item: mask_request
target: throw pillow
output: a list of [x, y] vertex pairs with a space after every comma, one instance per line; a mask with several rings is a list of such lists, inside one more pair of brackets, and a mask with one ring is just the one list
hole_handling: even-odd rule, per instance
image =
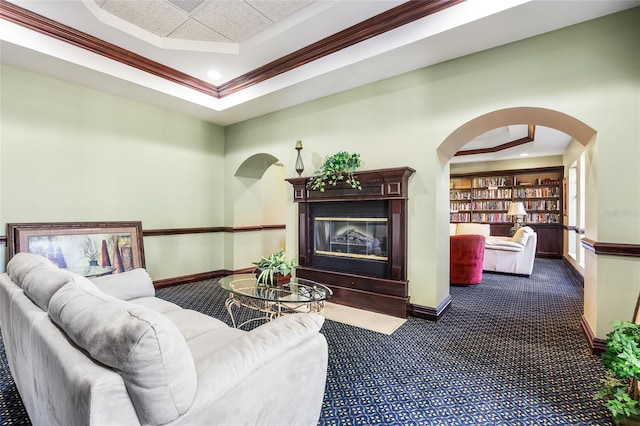
[[522, 246], [526, 245], [528, 239], [530, 234], [534, 233], [533, 229], [527, 226], [520, 228], [517, 230], [512, 238], [512, 241], [519, 244], [524, 245]]

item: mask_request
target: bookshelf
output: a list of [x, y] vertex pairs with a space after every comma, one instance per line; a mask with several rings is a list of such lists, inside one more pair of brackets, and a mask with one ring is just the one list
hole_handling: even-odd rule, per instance
[[537, 255], [549, 257], [562, 257], [562, 178], [564, 174], [563, 166], [544, 168], [483, 172], [460, 174], [452, 174], [450, 178], [450, 222], [491, 223], [491, 234], [508, 236], [512, 225], [512, 218], [506, 214], [511, 202], [523, 202], [527, 215], [524, 219], [525, 224], [532, 227], [538, 234], [538, 246]]

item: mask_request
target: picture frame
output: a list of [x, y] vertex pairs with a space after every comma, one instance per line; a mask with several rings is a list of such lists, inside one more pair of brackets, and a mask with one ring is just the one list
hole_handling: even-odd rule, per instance
[[140, 221], [131, 222], [74, 222], [40, 223], [7, 223], [7, 236], [8, 260], [18, 253], [28, 252], [46, 257], [59, 267], [89, 277], [94, 277], [119, 273], [138, 268], [145, 268], [142, 226]]

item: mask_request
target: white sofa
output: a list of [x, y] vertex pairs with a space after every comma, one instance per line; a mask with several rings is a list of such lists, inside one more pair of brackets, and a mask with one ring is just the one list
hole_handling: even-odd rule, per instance
[[319, 314], [295, 314], [284, 316], [248, 332], [228, 327], [225, 323], [206, 315], [186, 309], [155, 297], [154, 287], [146, 271], [139, 269], [90, 281], [83, 277], [56, 267], [45, 258], [28, 254], [16, 254], [7, 265], [7, 273], [0, 275], [0, 324], [10, 370], [32, 423], [36, 425], [176, 425], [316, 425], [319, 418], [324, 394], [328, 353], [326, 339], [319, 332], [324, 320]]
[[537, 235], [532, 228], [526, 226], [521, 228], [515, 233], [513, 237], [504, 237], [490, 236], [490, 224], [466, 223], [450, 223], [450, 235], [473, 234], [477, 234], [485, 236], [485, 250], [483, 264], [483, 270], [488, 271], [530, 276], [533, 270], [537, 245]]

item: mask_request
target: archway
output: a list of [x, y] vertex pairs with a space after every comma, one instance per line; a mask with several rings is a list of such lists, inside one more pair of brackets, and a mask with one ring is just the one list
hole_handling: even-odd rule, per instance
[[528, 107], [516, 107], [495, 111], [485, 114], [469, 121], [458, 128], [447, 137], [437, 149], [449, 161], [459, 149], [475, 137], [495, 128], [518, 124], [534, 124], [557, 129], [571, 136], [584, 146], [588, 144], [596, 134], [595, 130], [575, 118], [560, 112], [544, 108]]
[[[448, 191], [449, 163], [454, 154], [470, 141], [476, 137], [488, 131], [501, 127], [519, 124], [532, 124], [549, 127], [564, 132], [584, 146], [594, 148], [596, 131], [581, 121], [573, 117], [555, 110], [533, 107], [516, 107], [494, 111], [477, 117], [465, 123], [452, 132], [440, 145], [437, 150], [444, 176], [439, 180], [443, 183], [437, 187], [437, 200], [449, 200]], [[589, 289], [585, 286], [584, 312], [588, 320], [590, 315], [595, 315], [593, 304], [594, 295], [588, 293], [596, 293], [596, 288]], [[586, 195], [586, 205], [597, 205], [597, 189], [594, 181]], [[446, 211], [438, 212], [438, 224], [442, 224], [443, 228], [448, 225], [448, 207]], [[596, 170], [591, 170], [592, 166], [587, 155], [586, 174], [594, 174]], [[441, 233], [443, 240], [439, 242], [445, 247], [448, 243], [445, 234]], [[592, 232], [597, 232], [596, 220], [586, 221], [592, 223]], [[439, 280], [439, 286], [442, 285], [443, 280]]]

